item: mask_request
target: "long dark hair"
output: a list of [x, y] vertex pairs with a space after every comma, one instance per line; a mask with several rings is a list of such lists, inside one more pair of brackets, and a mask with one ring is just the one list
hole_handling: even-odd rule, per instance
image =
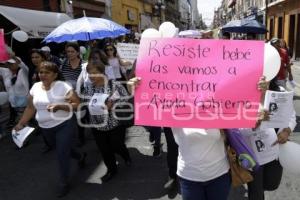
[[100, 59], [104, 65], [108, 65], [108, 59], [105, 53], [99, 49], [95, 48], [90, 52], [88, 59], [89, 63], [91, 61], [93, 61], [93, 57], [96, 55], [99, 55]]
[[34, 53], [38, 54], [45, 60], [47, 60], [47, 58], [43, 51], [40, 49], [31, 49], [30, 54], [31, 55]]
[[280, 88], [278, 84], [277, 83], [277, 78], [276, 77], [274, 78], [270, 81], [269, 88], [269, 90], [276, 91], [280, 91]]
[[65, 80], [58, 67], [55, 63], [48, 61], [43, 61], [42, 63], [41, 61], [40, 68], [40, 69], [44, 68], [45, 69], [48, 71], [50, 71], [57, 74], [57, 76], [55, 80], [65, 81], [63, 80]]

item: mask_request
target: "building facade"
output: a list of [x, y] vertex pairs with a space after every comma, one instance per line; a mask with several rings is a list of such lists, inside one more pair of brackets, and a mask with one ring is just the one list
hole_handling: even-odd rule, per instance
[[90, 17], [101, 17], [105, 14], [105, 10], [106, 4], [105, 0], [76, 0], [70, 1], [62, 0], [66, 3], [64, 4], [69, 4], [69, 2], [72, 2], [73, 16], [75, 18], [79, 18], [85, 16], [83, 15]]
[[279, 0], [273, 1], [268, 2], [267, 15], [267, 26], [269, 31], [266, 37], [269, 39], [273, 37], [284, 38], [292, 53], [294, 59], [300, 60], [300, 4], [299, 0]]
[[[157, 18], [154, 13], [154, 4], [152, 1], [148, 0], [112, 0], [111, 9], [111, 16], [113, 21], [115, 21], [129, 29], [133, 31], [138, 32], [147, 28], [153, 27], [157, 25]], [[162, 18], [163, 16], [162, 11], [158, 17]]]
[[274, 37], [283, 38], [287, 43], [292, 53], [294, 59], [300, 59], [300, 4], [299, 0], [223, 0], [221, 6], [215, 11], [214, 20], [214, 27], [221, 27], [231, 20], [236, 19], [241, 19], [246, 18], [251, 19], [255, 19], [263, 24], [267, 25], [268, 32], [266, 35], [266, 39], [270, 39]]
[[201, 29], [206, 28], [203, 25], [204, 22], [202, 20], [202, 15], [199, 14], [198, 8], [197, 4], [198, 4], [197, 0], [189, 0], [190, 4], [190, 8], [191, 12], [190, 17], [190, 29]]
[[52, 0], [33, 0], [29, 1], [19, 0], [1, 0], [0, 3], [0, 5], [14, 7], [29, 9], [43, 11], [45, 11], [60, 12], [61, 8], [60, 7], [61, 2], [60, 0], [56, 1]]
[[190, 17], [191, 12], [190, 9], [190, 5], [187, 0], [179, 0], [179, 5], [180, 19], [181, 25], [178, 27], [180, 30], [184, 30], [189, 29], [190, 25], [190, 21], [191, 15]]
[[165, 6], [165, 21], [169, 21], [173, 23], [176, 27], [180, 27], [181, 25], [181, 20], [180, 22], [181, 15], [179, 9], [179, 0], [164, 0]]

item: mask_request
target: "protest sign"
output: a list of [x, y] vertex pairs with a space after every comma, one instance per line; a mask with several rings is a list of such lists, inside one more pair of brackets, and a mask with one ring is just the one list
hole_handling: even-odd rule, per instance
[[0, 61], [7, 61], [9, 58], [9, 56], [7, 52], [4, 38], [4, 30], [2, 29], [0, 29]]
[[258, 106], [261, 94], [257, 88], [257, 84], [263, 72], [264, 42], [260, 41], [216, 40], [205, 40], [174, 38], [166, 39], [142, 39], [137, 62], [136, 76], [141, 78], [140, 84], [135, 91], [135, 125], [141, 125], [175, 127], [208, 128], [247, 128], [254, 127], [256, 122], [257, 116]]
[[134, 62], [138, 55], [139, 46], [138, 44], [128, 43], [117, 43], [117, 51], [120, 58], [126, 60], [126, 61], [130, 61], [132, 63]]
[[260, 127], [261, 129], [272, 128], [284, 128], [289, 127], [289, 123], [291, 119], [291, 117], [295, 114], [294, 112], [293, 99], [294, 93], [293, 91], [281, 92], [267, 90], [265, 95], [264, 104], [264, 109], [269, 111], [269, 115], [270, 119], [267, 121], [262, 121]]

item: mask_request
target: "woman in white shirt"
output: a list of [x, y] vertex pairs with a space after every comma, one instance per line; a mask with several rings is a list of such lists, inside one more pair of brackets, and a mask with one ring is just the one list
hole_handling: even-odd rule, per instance
[[77, 108], [80, 102], [78, 97], [70, 85], [60, 80], [59, 68], [53, 63], [45, 61], [40, 64], [38, 75], [41, 81], [34, 84], [31, 88], [27, 106], [22, 117], [14, 129], [17, 131], [24, 127], [34, 115], [38, 123], [42, 130], [42, 134], [46, 137], [51, 146], [56, 146], [59, 166], [60, 178], [60, 186], [57, 195], [58, 197], [62, 197], [68, 193], [69, 189], [68, 179], [70, 170], [70, 155], [77, 160], [80, 167], [84, 167], [85, 154], [81, 154], [75, 151], [73, 147], [73, 139], [77, 130], [76, 120], [72, 111]]
[[179, 178], [181, 188], [181, 192], [183, 200], [226, 200], [230, 191], [231, 179], [229, 172], [229, 165], [225, 151], [224, 140], [219, 129], [205, 129], [183, 128], [172, 128], [175, 140], [178, 145], [179, 152], [177, 166], [177, 174]]
[[[178, 152], [179, 152], [177, 164], [177, 174], [179, 177], [182, 199], [185, 200], [226, 200], [229, 194], [231, 183], [231, 178], [229, 172], [229, 165], [225, 151], [225, 147], [224, 140], [219, 129], [209, 129], [187, 128], [172, 128], [172, 130], [175, 140], [178, 145]], [[131, 78], [127, 85], [138, 85], [140, 78]], [[132, 91], [132, 87], [128, 87], [129, 91]]]
[[[260, 168], [252, 173], [254, 180], [248, 183], [248, 200], [264, 200], [264, 191], [272, 191], [276, 190], [279, 186], [281, 181], [283, 169], [278, 160], [279, 150], [279, 145], [287, 142], [289, 136], [295, 128], [296, 124], [296, 114], [294, 110], [291, 118], [289, 119], [289, 123], [288, 127], [279, 129], [277, 127], [264, 129], [259, 126], [255, 129], [240, 129], [241, 133], [244, 135], [249, 145], [253, 150], [260, 166]], [[276, 91], [285, 91], [283, 87], [277, 85], [277, 81], [275, 77], [270, 83], [269, 90]]]
[[21, 115], [25, 108], [27, 104], [27, 97], [29, 93], [28, 71], [28, 69], [25, 65], [25, 67], [20, 67], [18, 61], [14, 58], [12, 58], [7, 61], [9, 70], [11, 75], [11, 86], [8, 92], [9, 92], [9, 101], [11, 105], [12, 109], [13, 115], [11, 120], [14, 122], [17, 118], [17, 117]]
[[[231, 178], [229, 172], [229, 168], [230, 168], [225, 150], [224, 138], [223, 138], [219, 129], [182, 128], [172, 128], [175, 140], [178, 145], [178, 150], [179, 152], [177, 166], [177, 174], [179, 177], [182, 199], [185, 200], [226, 200], [228, 197], [231, 185]], [[129, 80], [128, 85], [138, 85], [140, 78], [133, 78]], [[262, 78], [258, 84], [258, 89], [261, 90], [265, 88], [266, 82]], [[133, 88], [129, 88], [131, 92]]]
[[126, 66], [129, 66], [133, 63], [126, 61], [124, 61], [119, 58], [117, 54], [117, 51], [114, 45], [109, 43], [107, 45], [106, 43], [104, 50], [108, 58], [108, 62], [111, 67], [112, 65], [114, 75], [117, 81], [123, 81], [127, 80], [126, 71]]

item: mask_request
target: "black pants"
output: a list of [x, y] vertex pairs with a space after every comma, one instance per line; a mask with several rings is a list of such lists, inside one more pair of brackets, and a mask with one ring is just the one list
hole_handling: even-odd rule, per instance
[[268, 163], [264, 165], [260, 166], [259, 170], [252, 173], [254, 179], [252, 182], [248, 183], [248, 199], [251, 200], [264, 200], [264, 191], [271, 191], [276, 190], [279, 186], [281, 181], [283, 169], [279, 162], [280, 161], [275, 160], [273, 161]]
[[178, 150], [178, 146], [175, 141], [171, 128], [169, 128], [165, 127], [164, 130], [165, 135], [167, 144], [167, 160], [169, 171], [169, 177], [174, 178], [176, 178], [177, 164]]
[[42, 132], [47, 141], [51, 147], [56, 147], [60, 176], [60, 180], [61, 184], [67, 184], [70, 172], [70, 157], [71, 157], [77, 160], [80, 160], [82, 155], [75, 149], [74, 142], [75, 135], [77, 131], [75, 116], [59, 125], [52, 128], [42, 128]]
[[93, 127], [92, 132], [96, 141], [96, 143], [102, 155], [103, 159], [104, 162], [109, 172], [110, 171], [116, 171], [117, 169], [115, 154], [116, 153], [117, 153], [126, 161], [130, 160], [130, 157], [129, 152], [125, 144], [124, 137], [125, 139], [126, 128], [122, 126], [121, 126], [109, 131], [101, 131], [94, 128]]

